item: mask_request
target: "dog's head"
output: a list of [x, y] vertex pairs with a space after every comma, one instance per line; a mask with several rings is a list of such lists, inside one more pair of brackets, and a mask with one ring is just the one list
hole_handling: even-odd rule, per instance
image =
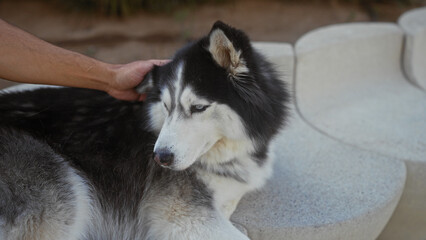
[[[268, 102], [270, 98], [266, 92], [270, 88], [282, 88], [280, 84], [266, 83], [261, 71], [268, 71], [267, 76], [273, 76], [272, 70], [267, 68], [262, 58], [254, 52], [248, 38], [244, 33], [221, 22], [216, 22], [208, 35], [196, 42], [185, 47], [179, 51], [171, 62], [163, 66], [155, 67], [148, 75], [138, 90], [141, 92], [148, 91], [148, 112], [150, 119], [150, 129], [159, 133], [154, 149], [154, 158], [161, 166], [177, 170], [184, 170], [200, 159], [207, 157], [216, 161], [227, 161], [244, 146], [248, 148], [246, 142], [252, 142], [256, 138], [260, 138], [264, 143], [273, 133], [268, 129], [272, 128], [279, 129], [281, 111], [276, 112], [278, 125], [265, 128], [260, 126], [270, 124], [259, 118], [258, 114], [270, 114], [276, 110], [271, 106], [282, 100], [279, 96], [272, 103]], [[247, 144], [253, 148], [257, 147], [251, 144]]]

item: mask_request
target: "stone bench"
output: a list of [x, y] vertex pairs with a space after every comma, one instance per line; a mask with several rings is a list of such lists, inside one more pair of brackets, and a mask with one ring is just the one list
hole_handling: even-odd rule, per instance
[[315, 128], [327, 135], [346, 144], [405, 162], [407, 169], [407, 181], [401, 201], [391, 221], [379, 239], [425, 239], [426, 233], [426, 94], [408, 82], [404, 75], [401, 66], [404, 33], [397, 25], [388, 23], [371, 23], [369, 24], [353, 24], [337, 25], [317, 30], [302, 37], [296, 44], [296, 56], [298, 63], [296, 74], [296, 100], [302, 116]]
[[[423, 124], [412, 125], [408, 122], [403, 129], [409, 128], [415, 131], [417, 130], [420, 137], [419, 142], [411, 141], [419, 148], [411, 150], [417, 151], [419, 157], [401, 158], [406, 162], [408, 170], [408, 176], [407, 181], [402, 198], [394, 214], [385, 230], [380, 237], [381, 240], [394, 240], [405, 239], [409, 240], [422, 239], [426, 239], [426, 123], [426, 102], [423, 94], [422, 100], [418, 98], [419, 115], [413, 114], [416, 119]], [[426, 92], [426, 8], [420, 8], [405, 13], [400, 18], [398, 23], [405, 33], [405, 43], [403, 57], [403, 66], [407, 77], [414, 85]], [[409, 102], [407, 108], [411, 108], [414, 113], [414, 109]], [[416, 90], [416, 95], [419, 95]]]

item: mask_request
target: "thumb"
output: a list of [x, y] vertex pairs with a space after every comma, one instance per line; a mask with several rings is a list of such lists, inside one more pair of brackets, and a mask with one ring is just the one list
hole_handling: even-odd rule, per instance
[[120, 90], [112, 89], [108, 91], [108, 94], [115, 98], [119, 100], [132, 101], [136, 101], [140, 99], [141, 97], [141, 95], [136, 92], [136, 91], [132, 89], [124, 90]]

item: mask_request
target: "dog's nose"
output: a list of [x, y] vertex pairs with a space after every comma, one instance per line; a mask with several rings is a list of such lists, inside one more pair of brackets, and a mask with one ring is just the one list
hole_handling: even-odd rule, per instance
[[170, 166], [172, 163], [174, 159], [174, 154], [167, 150], [161, 150], [157, 152], [154, 152], [154, 160], [161, 166]]

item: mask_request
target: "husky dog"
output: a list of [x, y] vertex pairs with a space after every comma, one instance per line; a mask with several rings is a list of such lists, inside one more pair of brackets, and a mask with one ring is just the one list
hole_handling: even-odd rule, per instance
[[1, 94], [0, 99], [0, 239], [50, 239], [111, 240], [115, 239], [182, 240], [242, 240], [248, 238], [233, 226], [229, 219], [243, 195], [262, 186], [272, 173], [270, 142], [283, 124], [288, 114], [286, 104], [289, 98], [288, 92], [269, 63], [253, 49], [246, 34], [218, 21], [207, 36], [181, 49], [169, 64], [154, 67], [137, 90], [149, 93], [144, 103], [119, 101], [102, 92], [69, 88], [44, 88], [36, 90]]

